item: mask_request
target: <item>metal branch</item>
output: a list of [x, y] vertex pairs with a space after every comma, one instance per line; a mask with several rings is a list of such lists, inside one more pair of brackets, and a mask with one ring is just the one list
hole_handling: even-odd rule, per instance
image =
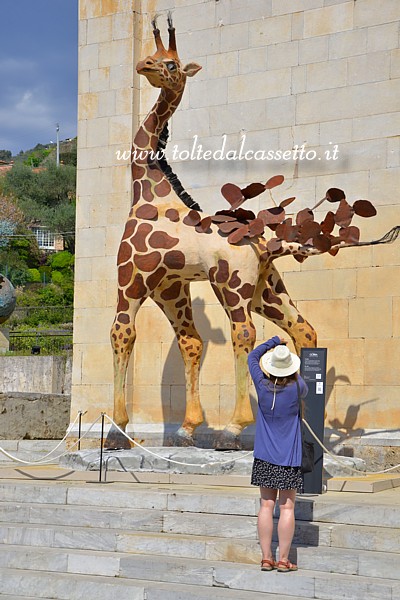
[[342, 247], [368, 246], [373, 245], [393, 243], [395, 241], [396, 241], [400, 233], [400, 225], [394, 227], [381, 238], [377, 240], [373, 240], [369, 242], [360, 242], [352, 244], [348, 244]]

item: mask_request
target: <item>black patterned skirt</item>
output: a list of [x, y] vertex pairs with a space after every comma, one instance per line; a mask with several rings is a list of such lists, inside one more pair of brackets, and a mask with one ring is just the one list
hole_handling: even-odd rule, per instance
[[303, 475], [300, 467], [296, 467], [275, 465], [263, 460], [254, 457], [251, 479], [251, 485], [273, 489], [282, 490], [292, 490], [296, 489], [301, 494], [303, 490]]

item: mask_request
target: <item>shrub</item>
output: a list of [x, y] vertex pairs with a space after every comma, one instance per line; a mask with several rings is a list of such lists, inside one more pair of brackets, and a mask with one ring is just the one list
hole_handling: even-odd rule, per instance
[[41, 281], [41, 275], [39, 270], [35, 268], [31, 268], [27, 270], [30, 276], [30, 282], [35, 283], [40, 283]]

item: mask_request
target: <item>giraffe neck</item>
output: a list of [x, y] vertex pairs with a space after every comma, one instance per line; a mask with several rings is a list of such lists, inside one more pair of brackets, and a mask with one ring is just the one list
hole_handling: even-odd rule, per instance
[[[179, 90], [175, 91], [167, 89], [162, 89], [157, 101], [139, 128], [135, 136], [132, 149], [133, 155], [132, 165], [138, 161], [138, 155], [144, 151], [156, 153], [159, 139], [165, 125], [174, 113], [181, 100], [184, 89], [183, 85]], [[137, 164], [143, 164], [142, 161]]]
[[133, 184], [133, 206], [141, 201], [148, 202], [166, 201], [168, 196], [168, 204], [179, 210], [183, 204], [192, 209], [201, 210], [201, 208], [184, 189], [178, 178], [172, 171], [162, 151], [164, 151], [168, 134], [167, 129], [167, 123], [179, 104], [183, 95], [184, 85], [176, 91], [162, 89], [158, 99], [156, 103], [140, 127], [133, 141], [131, 165]]

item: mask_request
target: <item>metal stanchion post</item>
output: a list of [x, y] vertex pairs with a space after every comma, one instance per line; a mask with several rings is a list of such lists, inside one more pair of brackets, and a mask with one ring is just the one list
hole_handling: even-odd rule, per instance
[[102, 468], [103, 452], [103, 448], [104, 428], [104, 419], [105, 413], [101, 413], [101, 436], [100, 455], [99, 474], [99, 481], [101, 484], [102, 480]]
[[80, 451], [81, 445], [81, 441], [80, 443], [81, 437], [81, 429], [82, 415], [82, 411], [79, 411], [78, 432], [78, 451]]

